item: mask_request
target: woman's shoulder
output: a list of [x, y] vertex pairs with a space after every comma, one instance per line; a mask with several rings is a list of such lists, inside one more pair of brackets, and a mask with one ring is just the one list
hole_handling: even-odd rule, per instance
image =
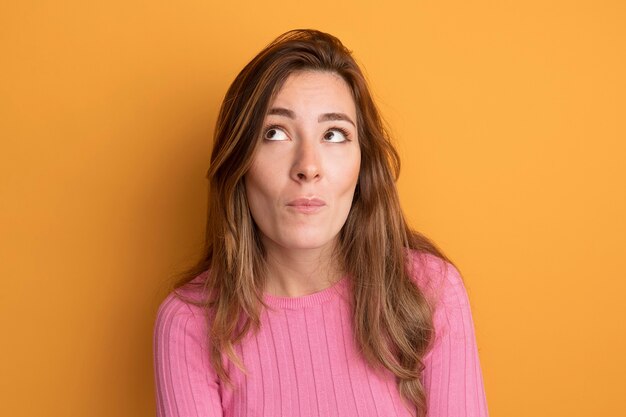
[[419, 288], [430, 301], [436, 304], [443, 299], [451, 292], [455, 292], [459, 289], [464, 290], [464, 285], [460, 272], [452, 263], [433, 254], [412, 249], [409, 252], [409, 257], [411, 268], [411, 277]]
[[160, 304], [158, 308], [157, 317], [159, 321], [167, 320], [171, 320], [176, 317], [181, 318], [187, 317], [198, 319], [205, 316], [203, 305], [207, 299], [206, 294], [205, 285], [208, 275], [208, 270], [198, 274], [190, 280], [181, 286], [170, 291]]
[[473, 330], [470, 300], [463, 280], [459, 271], [452, 263], [433, 254], [416, 253], [412, 254], [413, 265], [413, 278], [433, 310], [433, 324], [435, 331], [435, 343], [441, 343], [442, 338], [446, 335], [452, 335], [457, 342], [466, 338], [473, 338]]
[[178, 294], [188, 298], [196, 302], [204, 302], [206, 299], [206, 284], [209, 274], [209, 270], [206, 270], [196, 275], [186, 283], [175, 290], [174, 291]]
[[160, 304], [158, 309], [153, 327], [153, 339], [155, 359], [160, 366], [168, 367], [177, 367], [181, 362], [181, 356], [184, 355], [184, 361], [191, 363], [198, 363], [209, 350], [208, 331], [208, 318], [203, 307], [197, 303], [202, 300], [202, 285], [207, 275], [203, 273], [195, 277], [184, 285], [169, 292]]

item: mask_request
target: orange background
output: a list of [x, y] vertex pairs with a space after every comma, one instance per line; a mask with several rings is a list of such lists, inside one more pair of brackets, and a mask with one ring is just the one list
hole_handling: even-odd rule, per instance
[[626, 7], [623, 1], [429, 1], [383, 2], [361, 1], [300, 3], [292, 0], [263, 3], [190, 1], [2, 2], [0, 9], [0, 296], [2, 336], [0, 362], [0, 414], [10, 416], [153, 416], [155, 411], [152, 366], [152, 328], [155, 312], [173, 276], [196, 258], [202, 239], [206, 204], [205, 179], [216, 112], [228, 85], [247, 61], [276, 35], [296, 27], [313, 27], [335, 34], [351, 49], [366, 71], [384, 116], [391, 126], [404, 162], [399, 187], [405, 210], [413, 225], [439, 243], [464, 274], [472, 305], [491, 416], [625, 416], [626, 368], [626, 231], [625, 96]]

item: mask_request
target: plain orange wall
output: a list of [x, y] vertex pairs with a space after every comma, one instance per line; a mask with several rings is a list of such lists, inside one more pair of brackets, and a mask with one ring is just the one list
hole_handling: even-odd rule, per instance
[[230, 82], [249, 59], [278, 34], [296, 27], [312, 27], [333, 33], [352, 49], [367, 73], [380, 106], [393, 131], [404, 162], [398, 189], [411, 224], [438, 242], [464, 273], [472, 305], [491, 416], [625, 416], [626, 334], [626, 168], [625, 87], [626, 11], [623, 1], [510, 1], [300, 2], [114, 1], [2, 2], [0, 9], [0, 260], [1, 286], [0, 414], [8, 416], [154, 416], [152, 364], [152, 327], [156, 308], [165, 295], [171, 276], [193, 261], [202, 241], [206, 200], [205, 186], [212, 132], [218, 106]]

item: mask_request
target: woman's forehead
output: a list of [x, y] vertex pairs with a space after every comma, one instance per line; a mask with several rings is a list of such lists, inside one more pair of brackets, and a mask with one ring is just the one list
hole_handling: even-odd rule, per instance
[[357, 110], [352, 90], [342, 76], [333, 71], [302, 70], [291, 73], [277, 89], [270, 101], [266, 110], [266, 115], [275, 114], [283, 115], [290, 112], [295, 112], [309, 108], [321, 109], [327, 113], [346, 113], [355, 119]]

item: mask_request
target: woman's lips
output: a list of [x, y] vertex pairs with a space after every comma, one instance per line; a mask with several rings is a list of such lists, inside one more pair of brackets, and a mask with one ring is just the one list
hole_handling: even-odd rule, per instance
[[287, 203], [287, 206], [292, 208], [294, 210], [303, 213], [315, 213], [320, 211], [327, 204], [323, 200], [316, 198], [298, 198]]

